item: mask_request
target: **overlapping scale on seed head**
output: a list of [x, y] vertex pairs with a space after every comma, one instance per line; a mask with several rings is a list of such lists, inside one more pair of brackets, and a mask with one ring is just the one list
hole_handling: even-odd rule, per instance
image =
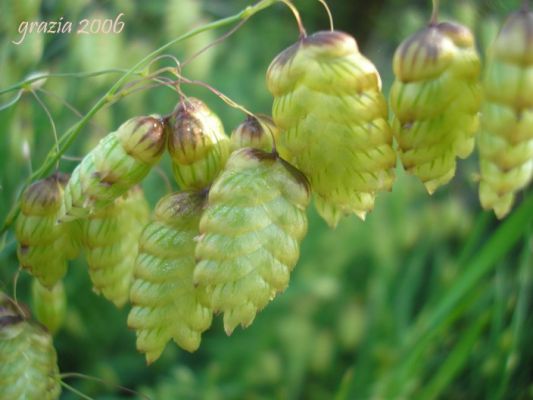
[[443, 22], [432, 24], [416, 33], [402, 43], [395, 52], [393, 66], [396, 79], [391, 89], [391, 106], [394, 113], [393, 131], [399, 146], [400, 156], [403, 165], [407, 172], [416, 176], [423, 182], [428, 192], [432, 193], [439, 187], [450, 181], [455, 174], [457, 157], [465, 158], [472, 152], [474, 145], [474, 136], [478, 126], [478, 115], [481, 98], [478, 81], [480, 64], [476, 50], [473, 36], [467, 28], [455, 23]]
[[86, 155], [74, 171], [65, 191], [65, 208], [61, 220], [70, 220], [84, 217], [107, 206], [142, 180], [161, 156], [165, 148], [166, 140], [166, 132], [161, 118], [157, 115], [132, 118], [121, 125], [118, 130], [111, 133], [104, 137], [92, 151]]
[[263, 150], [268, 152], [272, 150], [278, 139], [279, 131], [271, 117], [266, 115], [258, 115], [254, 116], [247, 116], [246, 120], [239, 125], [232, 133], [230, 138], [232, 151], [245, 147], [249, 147]]
[[62, 281], [57, 282], [51, 289], [49, 289], [41, 285], [38, 280], [33, 279], [32, 284], [32, 306], [36, 319], [46, 327], [51, 334], [55, 334], [63, 323], [66, 311], [66, 297], [64, 287]]
[[479, 192], [480, 200], [484, 209], [493, 209], [498, 218], [503, 218], [511, 210], [517, 191], [523, 189], [532, 181], [533, 173], [533, 12], [522, 10], [510, 15], [489, 51], [483, 86], [485, 97], [482, 112], [479, 145], [481, 174]]
[[249, 148], [245, 148], [232, 153], [224, 170], [210, 188], [207, 206], [200, 221], [200, 234], [196, 248], [197, 265], [194, 271], [194, 282], [205, 294], [204, 300], [215, 312], [223, 312], [225, 330], [229, 335], [239, 323], [244, 327], [251, 324], [257, 312], [288, 286], [290, 273], [299, 258], [299, 244], [307, 230], [306, 208], [310, 197], [309, 185], [304, 175], [275, 154]]
[[179, 102], [169, 122], [169, 136], [168, 147], [173, 163], [173, 173], [176, 180], [182, 189], [203, 189], [209, 185], [223, 167], [229, 154], [229, 138], [225, 135], [222, 123], [216, 114], [209, 109], [206, 104], [195, 98], [186, 98]]
[[392, 147], [392, 135], [387, 122], [387, 104], [381, 92], [381, 81], [375, 66], [360, 53], [355, 40], [346, 33], [334, 32], [319, 32], [304, 38], [278, 55], [271, 64], [267, 73], [267, 85], [274, 97], [273, 118], [280, 131], [279, 146], [280, 154], [308, 177], [315, 195], [315, 204], [319, 213], [330, 225], [335, 226], [343, 215], [353, 213], [364, 219], [366, 213], [372, 210], [376, 193], [382, 190], [390, 190], [394, 179], [395, 154]]
[[28, 315], [22, 315], [17, 307], [0, 292], [0, 400], [51, 400], [58, 399], [61, 391], [57, 358], [50, 334], [42, 327], [27, 320]]
[[127, 302], [132, 279], [135, 260], [138, 250], [138, 240], [141, 232], [149, 217], [149, 210], [142, 191], [139, 187], [135, 187], [108, 206], [95, 212], [82, 221], [82, 242], [89, 269], [89, 274], [95, 291], [99, 293], [119, 307], [123, 306]]
[[130, 299], [133, 306], [128, 316], [128, 326], [136, 330], [138, 350], [146, 354], [147, 363], [151, 363], [159, 358], [167, 343], [172, 340], [187, 351], [194, 351], [200, 346], [201, 334], [211, 325], [212, 313], [210, 309], [200, 304], [198, 291], [193, 284], [193, 272], [195, 265], [194, 249], [195, 245], [194, 239], [198, 234], [198, 226], [205, 196], [195, 192], [182, 192], [168, 195], [162, 198], [157, 205], [153, 219], [144, 229], [139, 242], [139, 253], [136, 260], [133, 283], [130, 294]]
[[39, 280], [42, 285], [50, 288], [64, 276], [68, 267], [67, 260], [75, 258], [78, 252], [78, 244], [75, 237], [71, 234], [72, 225], [65, 223], [59, 223], [58, 219], [61, 213], [64, 192], [63, 187], [68, 179], [67, 175], [57, 173], [49, 177], [35, 182], [24, 191], [21, 197], [21, 210], [15, 225], [15, 235], [17, 239], [17, 255], [21, 266], [26, 269]]

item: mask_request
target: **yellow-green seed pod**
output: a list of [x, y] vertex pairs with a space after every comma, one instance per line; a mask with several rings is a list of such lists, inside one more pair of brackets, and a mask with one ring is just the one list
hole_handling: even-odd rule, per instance
[[26, 320], [26, 316], [21, 314], [15, 305], [8, 300], [6, 296], [0, 293], [0, 400], [51, 400], [58, 399], [61, 391], [60, 380], [56, 354], [50, 334], [42, 327], [32, 322]]
[[135, 260], [138, 250], [138, 242], [140, 234], [149, 217], [149, 209], [142, 191], [139, 187], [135, 187], [124, 195], [114, 201], [114, 203], [94, 213], [82, 221], [82, 241], [89, 269], [89, 274], [95, 291], [114, 303], [117, 307], [121, 307], [127, 302], [132, 279]]
[[209, 328], [213, 314], [210, 309], [200, 304], [198, 289], [193, 286], [193, 272], [195, 265], [195, 244], [194, 239], [198, 234], [198, 227], [205, 195], [193, 192], [182, 192], [164, 196], [157, 205], [153, 219], [144, 229], [139, 242], [139, 253], [136, 260], [133, 284], [130, 293], [130, 300], [133, 306], [128, 316], [128, 326], [137, 332], [137, 349], [146, 354], [146, 359], [149, 364], [158, 359], [168, 341], [172, 340], [181, 347], [190, 352], [195, 351], [200, 346], [202, 332]]
[[202, 189], [208, 187], [223, 167], [229, 154], [229, 138], [225, 135], [222, 123], [218, 117], [201, 101], [195, 98], [189, 98], [180, 100], [169, 122], [170, 130], [168, 144], [168, 149], [173, 162], [173, 173], [177, 182], [183, 190], [194, 189]]
[[200, 234], [196, 248], [197, 264], [194, 271], [194, 283], [202, 289], [205, 295], [202, 299], [216, 312], [224, 312], [224, 326], [227, 334], [231, 334], [237, 325], [249, 326], [255, 317], [256, 313], [288, 285], [290, 274], [299, 257], [299, 244], [307, 230], [306, 208], [310, 199], [309, 185], [304, 175], [277, 155], [256, 149], [245, 148], [232, 153], [225, 168], [210, 188], [207, 205], [200, 222]]
[[401, 161], [406, 171], [421, 179], [430, 195], [439, 187], [449, 182], [455, 174], [457, 157], [466, 158], [473, 150], [475, 133], [478, 127], [478, 118], [481, 96], [479, 83], [480, 63], [472, 33], [465, 27], [456, 23], [445, 22], [431, 24], [402, 42], [394, 54], [393, 68], [396, 78], [391, 89], [391, 107], [394, 112], [393, 131], [398, 144]]
[[120, 126], [118, 130], [111, 133], [104, 137], [92, 151], [86, 155], [74, 171], [65, 191], [64, 201], [65, 207], [61, 220], [71, 220], [86, 216], [104, 208], [137, 184], [147, 175], [151, 168], [160, 158], [165, 148], [166, 138], [163, 120], [157, 115], [150, 116], [132, 118]]
[[248, 116], [245, 121], [240, 124], [232, 133], [230, 138], [232, 151], [245, 147], [249, 147], [263, 150], [268, 152], [273, 150], [276, 147], [274, 141], [278, 142], [279, 131], [271, 117], [266, 115], [259, 114], [255, 116]]
[[34, 314], [37, 320], [45, 326], [51, 334], [55, 334], [62, 325], [65, 317], [66, 309], [66, 297], [64, 287], [62, 281], [57, 282], [53, 288], [49, 289], [41, 285], [37, 279], [33, 279], [32, 284], [32, 306]]
[[373, 209], [376, 192], [383, 190], [390, 190], [394, 179], [395, 153], [392, 147], [392, 134], [387, 121], [387, 105], [381, 90], [380, 76], [374, 65], [360, 53], [354, 38], [342, 32], [330, 31], [317, 33], [301, 39], [278, 55], [271, 64], [267, 73], [267, 85], [274, 97], [273, 118], [280, 131], [279, 149], [280, 155], [302, 171], [309, 179], [315, 195], [315, 205], [319, 213], [331, 226], [335, 226], [343, 215], [354, 213], [363, 219]]
[[15, 234], [18, 242], [17, 249], [18, 258], [21, 266], [26, 269], [46, 287], [51, 288], [65, 275], [67, 268], [67, 259], [75, 258], [78, 252], [78, 245], [75, 236], [71, 234], [72, 225], [65, 223], [59, 223], [58, 219], [61, 212], [63, 196], [63, 188], [68, 178], [65, 174], [57, 173], [45, 179], [39, 180], [28, 187], [21, 196], [21, 211], [17, 219], [15, 227]]
[[533, 175], [533, 12], [523, 9], [510, 15], [489, 51], [483, 86], [486, 101], [483, 105], [479, 141], [481, 175], [479, 193], [481, 204], [484, 209], [493, 209], [498, 218], [503, 218], [511, 209], [515, 198], [516, 192], [524, 188], [531, 182]]

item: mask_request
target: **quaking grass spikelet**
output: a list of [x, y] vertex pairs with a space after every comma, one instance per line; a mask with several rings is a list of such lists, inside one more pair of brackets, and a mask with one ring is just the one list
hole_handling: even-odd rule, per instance
[[331, 226], [335, 226], [343, 215], [353, 213], [364, 219], [367, 213], [373, 209], [376, 193], [382, 190], [390, 190], [393, 182], [396, 157], [392, 145], [392, 134], [387, 121], [387, 103], [381, 92], [381, 82], [379, 74], [374, 65], [360, 53], [356, 42], [353, 37], [338, 31], [328, 31], [301, 38], [298, 42], [285, 50], [274, 59], [267, 72], [267, 85], [274, 97], [273, 118], [280, 131], [279, 149], [280, 155], [300, 170], [309, 178], [315, 197], [315, 205], [319, 213]]
[[73, 226], [68, 223], [59, 223], [58, 219], [62, 211], [63, 187], [68, 179], [67, 175], [57, 173], [47, 178], [37, 181], [30, 185], [23, 193], [21, 197], [21, 211], [17, 219], [15, 227], [15, 234], [17, 241], [17, 255], [21, 266], [26, 269], [46, 287], [51, 288], [65, 275], [68, 265], [67, 260], [75, 258], [78, 252], [77, 238]]
[[149, 209], [140, 187], [135, 187], [124, 195], [118, 198], [110, 205], [94, 213], [82, 221], [82, 243], [89, 268], [89, 274], [95, 291], [99, 293], [119, 307], [123, 306], [127, 302], [132, 279], [135, 260], [138, 250], [138, 242], [140, 234], [149, 217]]
[[391, 89], [390, 102], [394, 112], [393, 131], [398, 144], [401, 161], [406, 171], [420, 179], [430, 194], [453, 178], [456, 170], [456, 158], [466, 158], [473, 150], [475, 133], [478, 127], [479, 111], [481, 96], [479, 82], [480, 64], [472, 33], [464, 26], [452, 22], [432, 23], [402, 42], [394, 54], [393, 68], [396, 78]]
[[4, 294], [0, 292], [0, 400], [53, 400], [58, 399], [61, 392], [59, 372], [57, 364], [57, 357], [50, 334], [41, 326], [28, 320], [21, 312]]
[[164, 126], [161, 118], [157, 115], [132, 118], [120, 126], [118, 130], [111, 133], [104, 137], [92, 151], [86, 155], [74, 171], [65, 191], [65, 209], [60, 219], [67, 220], [80, 218], [102, 209], [111, 203], [138, 183], [147, 175], [151, 168], [160, 158], [165, 148], [166, 138]]
[[181, 189], [185, 190], [192, 189], [203, 189], [210, 185], [213, 180], [223, 167], [229, 154], [229, 138], [225, 135], [222, 123], [218, 117], [201, 101], [195, 98], [183, 98], [178, 104], [169, 122], [169, 132], [168, 149], [172, 159], [174, 176]]
[[194, 283], [200, 287], [205, 296], [201, 298], [214, 312], [224, 312], [224, 326], [228, 335], [238, 325], [249, 326], [259, 311], [280, 292], [286, 289], [291, 272], [299, 258], [299, 244], [307, 230], [306, 208], [310, 197], [309, 185], [304, 175], [274, 153], [267, 153], [257, 149], [245, 148], [232, 153], [223, 171], [210, 188], [207, 206], [200, 221], [200, 234], [196, 248], [197, 265], [194, 271]]
[[525, 187], [531, 182], [533, 175], [533, 13], [525, 8], [510, 15], [489, 51], [486, 71], [483, 84], [485, 99], [482, 110], [479, 144], [481, 173], [479, 192], [481, 203], [484, 209], [493, 209], [498, 218], [503, 218], [510, 211], [517, 192]]
[[133, 283], [130, 294], [130, 299], [133, 306], [128, 316], [128, 326], [136, 331], [138, 350], [146, 354], [147, 363], [151, 363], [158, 359], [168, 342], [172, 340], [181, 347], [190, 352], [194, 351], [200, 346], [201, 334], [211, 325], [212, 311], [199, 303], [199, 291], [193, 286], [193, 272], [195, 265], [194, 249], [195, 245], [194, 239], [198, 234], [198, 226], [205, 197], [204, 193], [182, 192], [168, 195], [162, 198], [157, 205], [153, 219], [144, 229], [139, 242], [139, 254], [136, 259]]

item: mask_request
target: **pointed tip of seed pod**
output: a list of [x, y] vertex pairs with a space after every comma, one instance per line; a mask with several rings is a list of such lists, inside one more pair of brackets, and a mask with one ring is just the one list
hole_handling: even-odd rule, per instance
[[367, 220], [366, 219], [367, 213], [367, 211], [358, 211], [356, 212], [355, 213], [358, 218], [359, 218], [363, 221]]
[[503, 219], [509, 214], [511, 207], [510, 205], [506, 203], [501, 203], [503, 204], [498, 204], [494, 206], [493, 211], [494, 209], [494, 213], [498, 220], [502, 220]]
[[228, 337], [231, 336], [235, 328], [234, 326], [231, 326], [227, 324], [224, 324], [224, 328], [225, 332]]
[[434, 194], [437, 188], [435, 185], [431, 184], [425, 184], [425, 187], [427, 192], [430, 196]]

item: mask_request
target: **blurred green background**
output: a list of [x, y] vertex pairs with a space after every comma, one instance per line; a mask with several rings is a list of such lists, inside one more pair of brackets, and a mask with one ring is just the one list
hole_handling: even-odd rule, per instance
[[[148, 367], [135, 349], [134, 334], [126, 328], [127, 308], [120, 310], [92, 292], [84, 260], [74, 262], [65, 280], [68, 308], [64, 325], [55, 338], [61, 370], [102, 378], [103, 382], [70, 378], [65, 381], [93, 399], [139, 398], [116, 386], [121, 385], [158, 399], [533, 399], [532, 238], [530, 193], [520, 193], [516, 212], [500, 223], [479, 208], [476, 183], [477, 155], [459, 163], [458, 176], [447, 186], [428, 198], [421, 184], [399, 170], [393, 192], [379, 195], [375, 209], [364, 223], [351, 216], [331, 231], [310, 207], [310, 230], [302, 245], [301, 258], [291, 278], [290, 287], [257, 316], [253, 325], [226, 338], [219, 317], [205, 335], [200, 350], [191, 355], [170, 344], [160, 360]], [[128, 68], [157, 47], [198, 25], [233, 14], [252, 2], [237, 0], [92, 1], [88, 0], [0, 0], [0, 92], [33, 72], [89, 72], [112, 68]], [[53, 129], [41, 102], [46, 105], [60, 136], [118, 80], [119, 72], [92, 77], [51, 77], [33, 94], [26, 91], [16, 103], [0, 111], [0, 217], [3, 221], [28, 175], [41, 164], [54, 143]], [[205, 81], [251, 111], [269, 113], [272, 101], [264, 82], [266, 69], [274, 56], [297, 39], [298, 30], [288, 9], [280, 4], [259, 13], [222, 43], [206, 51], [181, 71], [187, 77]], [[380, 69], [386, 95], [392, 80], [391, 60], [395, 48], [404, 38], [423, 26], [431, 14], [430, 0], [330, 0], [336, 28], [354, 34], [362, 50]], [[134, 115], [171, 112], [179, 97], [164, 86], [136, 92], [97, 113], [66, 153], [68, 157], [81, 157], [103, 136]], [[441, 19], [451, 18], [468, 25], [476, 34], [481, 55], [496, 33], [505, 15], [519, 6], [519, 0], [442, 0]], [[28, 34], [21, 46], [14, 46], [20, 21], [79, 21], [83, 19], [113, 18], [124, 12], [125, 29], [119, 34]], [[13, 279], [18, 268], [12, 231], [0, 239], [0, 289], [13, 294]], [[203, 87], [183, 85], [184, 93], [200, 97], [221, 116], [228, 133], [245, 118]], [[317, 0], [294, 0], [308, 32], [329, 28], [326, 12]], [[230, 29], [211, 31], [171, 47], [165, 52], [183, 61]], [[167, 190], [161, 171], [170, 178], [169, 159], [164, 159], [159, 170], [154, 170], [142, 184], [152, 206]], [[18, 283], [18, 299], [31, 304], [30, 276], [22, 271]], [[59, 168], [68, 173], [76, 162], [64, 157]], [[0, 96], [0, 104], [7, 104], [18, 93], [14, 91]], [[62, 399], [80, 398], [64, 389]], [[171, 59], [164, 59], [157, 66], [173, 65]]]

